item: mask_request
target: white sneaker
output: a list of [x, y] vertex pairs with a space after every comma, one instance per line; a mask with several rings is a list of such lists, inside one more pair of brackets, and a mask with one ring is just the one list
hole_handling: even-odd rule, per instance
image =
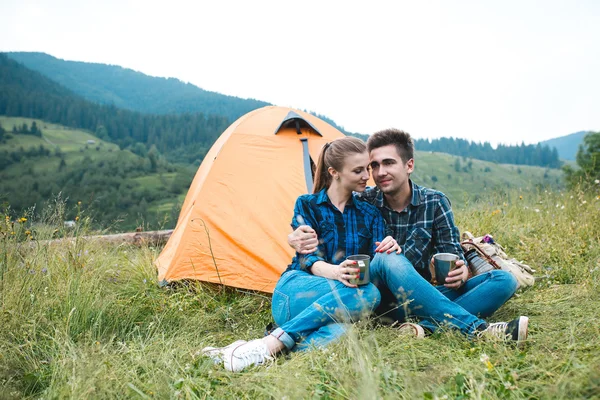
[[235, 346], [230, 347], [224, 354], [224, 368], [229, 371], [234, 372], [239, 372], [250, 366], [264, 364], [265, 362], [273, 359], [266, 345], [262, 339], [255, 339], [255, 340]]
[[398, 328], [401, 332], [405, 332], [410, 335], [413, 336], [418, 339], [421, 339], [425, 338], [425, 334], [424, 329], [421, 325], [414, 323], [402, 323]]
[[224, 361], [224, 353], [231, 348], [233, 348], [248, 342], [244, 340], [238, 340], [227, 346], [223, 347], [206, 347], [201, 350], [199, 354], [206, 356], [212, 359], [215, 364], [219, 364]]

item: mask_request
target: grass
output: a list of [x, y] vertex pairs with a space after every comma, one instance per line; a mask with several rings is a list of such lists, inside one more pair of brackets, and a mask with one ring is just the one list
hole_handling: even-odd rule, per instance
[[[524, 349], [492, 341], [470, 341], [451, 331], [441, 332], [420, 341], [399, 334], [394, 328], [377, 326], [367, 321], [356, 324], [345, 339], [325, 349], [282, 357], [268, 367], [257, 367], [239, 374], [230, 374], [196, 353], [204, 346], [260, 337], [270, 317], [270, 298], [193, 282], [159, 289], [152, 263], [161, 249], [150, 247], [109, 246], [85, 241], [86, 221], [70, 234], [60, 224], [60, 204], [22, 223], [2, 220], [0, 251], [0, 399], [33, 398], [321, 398], [342, 399], [385, 398], [430, 398], [479, 399], [512, 398], [597, 398], [600, 387], [600, 193], [562, 192], [525, 193], [516, 191], [491, 196], [456, 213], [459, 226], [476, 234], [493, 233], [509, 254], [526, 261], [537, 269], [537, 285], [520, 293], [498, 311], [493, 320], [508, 320], [519, 314], [530, 316], [530, 339]], [[43, 247], [26, 238], [28, 229], [37, 240], [59, 235], [73, 236], [76, 241]]]

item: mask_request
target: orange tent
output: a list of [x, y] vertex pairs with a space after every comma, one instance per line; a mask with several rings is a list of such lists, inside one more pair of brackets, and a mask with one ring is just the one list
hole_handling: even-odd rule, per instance
[[271, 293], [280, 275], [290, 262], [294, 253], [287, 243], [295, 200], [299, 195], [312, 192], [311, 166], [325, 143], [344, 136], [341, 132], [313, 115], [289, 108], [270, 106], [255, 110], [241, 117], [230, 126], [213, 145], [199, 168], [185, 199], [175, 230], [155, 263], [158, 269], [158, 278], [161, 283], [185, 279], [194, 279]]

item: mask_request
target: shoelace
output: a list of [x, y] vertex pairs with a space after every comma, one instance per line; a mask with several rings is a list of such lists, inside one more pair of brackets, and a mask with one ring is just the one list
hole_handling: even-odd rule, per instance
[[243, 364], [248, 366], [256, 364], [258, 365], [263, 363], [267, 360], [272, 359], [267, 353], [265, 349], [256, 347], [249, 350], [242, 352], [238, 355], [232, 353], [232, 357], [234, 357], [242, 362]]
[[506, 335], [506, 330], [508, 326], [508, 322], [499, 322], [497, 323], [493, 323], [488, 326], [486, 330], [486, 331], [499, 337], [505, 337]]

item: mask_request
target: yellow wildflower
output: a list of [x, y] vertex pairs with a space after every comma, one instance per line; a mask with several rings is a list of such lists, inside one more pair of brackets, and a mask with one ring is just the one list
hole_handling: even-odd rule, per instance
[[79, 216], [76, 216], [75, 219], [75, 221], [78, 221], [79, 220]]
[[497, 209], [492, 212], [492, 216], [499, 214], [501, 211], [500, 209]]
[[522, 194], [521, 196], [520, 194], [519, 199], [522, 200], [523, 198]]
[[23, 217], [18, 220], [20, 221], [18, 222], [23, 223], [27, 221], [27, 218]]
[[25, 233], [27, 235], [31, 235], [31, 231], [30, 230], [26, 230]]
[[81, 201], [77, 201], [79, 202], [76, 204], [81, 205]]
[[490, 361], [488, 356], [485, 353], [480, 356], [480, 361], [485, 365], [488, 370], [489, 371], [491, 371], [493, 369], [493, 365]]

